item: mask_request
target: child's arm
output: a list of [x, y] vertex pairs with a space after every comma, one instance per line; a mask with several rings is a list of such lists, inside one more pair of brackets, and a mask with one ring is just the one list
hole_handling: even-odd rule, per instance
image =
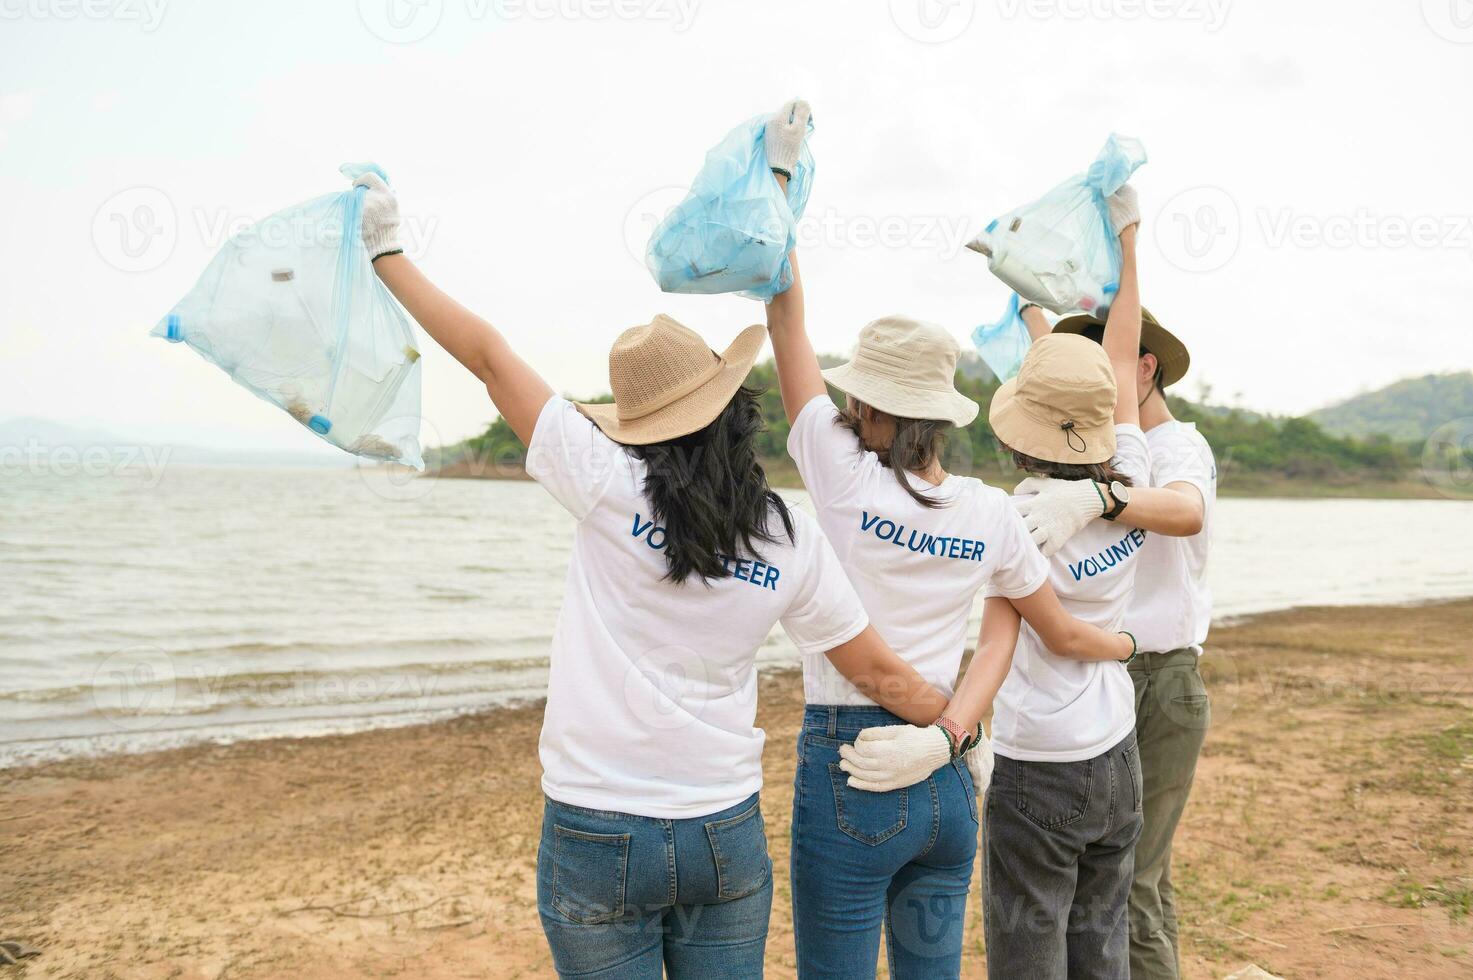
[[[827, 390], [821, 374], [817, 358], [805, 329], [803, 288], [795, 251], [788, 256], [793, 278], [791, 286], [766, 304], [767, 326], [772, 343], [781, 396], [788, 421], [793, 422], [804, 406]], [[810, 111], [807, 102], [796, 100], [783, 106], [768, 124], [764, 138], [769, 164], [780, 187], [786, 190], [788, 177], [796, 163], [806, 134]]]
[[363, 234], [378, 277], [427, 333], [484, 383], [497, 410], [524, 444], [529, 444], [539, 413], [555, 392], [511, 347], [497, 330], [439, 289], [403, 254], [396, 241], [399, 221], [397, 200], [379, 177], [367, 173], [355, 183], [369, 188], [364, 204]]

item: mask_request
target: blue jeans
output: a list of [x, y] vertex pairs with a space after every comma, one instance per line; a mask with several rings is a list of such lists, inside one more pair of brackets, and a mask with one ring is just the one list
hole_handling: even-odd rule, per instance
[[1074, 762], [1031, 762], [996, 756], [993, 777], [985, 798], [984, 906], [988, 975], [995, 980], [1130, 980], [1127, 902], [1132, 883], [1134, 847], [1142, 827], [1142, 782], [1136, 739], [1133, 732], [1107, 751], [1091, 759]]
[[966, 903], [977, 848], [978, 822], [973, 783], [964, 762], [947, 764], [920, 783], [892, 792], [874, 793], [849, 788], [840, 764], [839, 746], [853, 741], [863, 728], [906, 723], [883, 708], [807, 705], [799, 737], [792, 826], [791, 873], [798, 969], [801, 978], [874, 978], [883, 924], [891, 978], [937, 980], [959, 977]]
[[596, 980], [660, 980], [662, 972], [672, 980], [761, 977], [772, 895], [772, 874], [757, 793], [732, 808], [698, 818], [670, 820], [576, 807], [546, 800], [537, 867], [539, 912], [559, 976]]

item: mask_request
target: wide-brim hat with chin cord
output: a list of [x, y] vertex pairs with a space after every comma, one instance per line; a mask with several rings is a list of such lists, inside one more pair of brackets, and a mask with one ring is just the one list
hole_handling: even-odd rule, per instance
[[[1190, 356], [1187, 348], [1177, 337], [1163, 327], [1149, 311], [1142, 307], [1142, 325], [1140, 346], [1157, 358], [1162, 374], [1162, 387], [1167, 387], [1177, 382], [1186, 374], [1190, 364]], [[1104, 322], [1095, 316], [1087, 314], [1076, 314], [1062, 318], [1053, 328], [1053, 333], [1082, 334], [1099, 343], [1103, 335]]]
[[627, 329], [615, 341], [609, 354], [609, 375], [614, 404], [577, 403], [577, 408], [614, 441], [628, 445], [645, 445], [674, 439], [703, 429], [721, 414], [747, 377], [767, 338], [762, 324], [746, 327], [723, 353], [717, 355], [697, 333], [662, 313], [648, 324]]
[[971, 423], [981, 410], [978, 404], [956, 390], [954, 383], [960, 348], [954, 338], [939, 326], [905, 317], [891, 316], [876, 320], [863, 327], [855, 353], [850, 362], [821, 372], [828, 383], [868, 406], [896, 417], [945, 421], [962, 428]]
[[1004, 383], [996, 392], [990, 406], [989, 421], [996, 438], [1007, 447], [1038, 459], [1058, 463], [1091, 464], [1108, 462], [1116, 450], [1114, 422], [1117, 389], [1113, 371], [1102, 346], [1082, 336], [1056, 333], [1045, 336], [1031, 344], [1016, 377]]

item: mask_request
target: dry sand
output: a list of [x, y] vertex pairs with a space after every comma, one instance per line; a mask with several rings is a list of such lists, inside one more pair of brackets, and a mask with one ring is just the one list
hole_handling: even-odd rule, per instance
[[[18, 966], [0, 966], [0, 977], [175, 978], [544, 977], [552, 974], [536, 916], [534, 863], [541, 808], [535, 747], [541, 711], [531, 708], [495, 711], [444, 724], [308, 740], [278, 740], [0, 771], [0, 939], [24, 939], [44, 952]], [[1268, 615], [1216, 630], [1206, 662], [1215, 718], [1176, 851], [1186, 974], [1219, 978], [1251, 962], [1285, 977], [1473, 976], [1473, 730], [1473, 600], [1423, 607], [1315, 609]], [[768, 730], [764, 805], [778, 877], [768, 976], [794, 975], [786, 870], [793, 741], [801, 705], [801, 680], [789, 672], [764, 679], [759, 722]], [[979, 909], [970, 903], [965, 976], [985, 976]]]

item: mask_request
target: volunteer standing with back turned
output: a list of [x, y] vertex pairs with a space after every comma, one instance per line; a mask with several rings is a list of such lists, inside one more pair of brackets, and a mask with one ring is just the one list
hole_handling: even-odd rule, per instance
[[[1142, 833], [1136, 845], [1133, 885], [1129, 896], [1131, 980], [1174, 980], [1180, 975], [1178, 930], [1170, 868], [1172, 842], [1191, 789], [1196, 765], [1210, 719], [1209, 699], [1198, 666], [1210, 626], [1212, 603], [1205, 577], [1218, 472], [1211, 448], [1193, 424], [1174, 419], [1164, 393], [1187, 372], [1190, 360], [1187, 348], [1144, 309], [1136, 384], [1144, 394], [1139, 417], [1151, 452], [1151, 484], [1158, 490], [1153, 514], [1134, 507], [1126, 509], [1133, 524], [1150, 531], [1139, 557], [1135, 590], [1124, 622], [1144, 651], [1128, 667], [1135, 688], [1136, 730], [1144, 788]], [[1038, 499], [1027, 519], [1035, 533], [1046, 523], [1058, 537], [1068, 537], [1088, 512], [1088, 507], [1071, 509], [1068, 500], [1089, 501], [1089, 490], [1058, 481]], [[1061, 319], [1052, 332], [1081, 334], [1099, 343], [1104, 325], [1093, 317], [1078, 315]], [[1042, 314], [1035, 309], [1023, 313], [1033, 334], [1048, 332]]]

